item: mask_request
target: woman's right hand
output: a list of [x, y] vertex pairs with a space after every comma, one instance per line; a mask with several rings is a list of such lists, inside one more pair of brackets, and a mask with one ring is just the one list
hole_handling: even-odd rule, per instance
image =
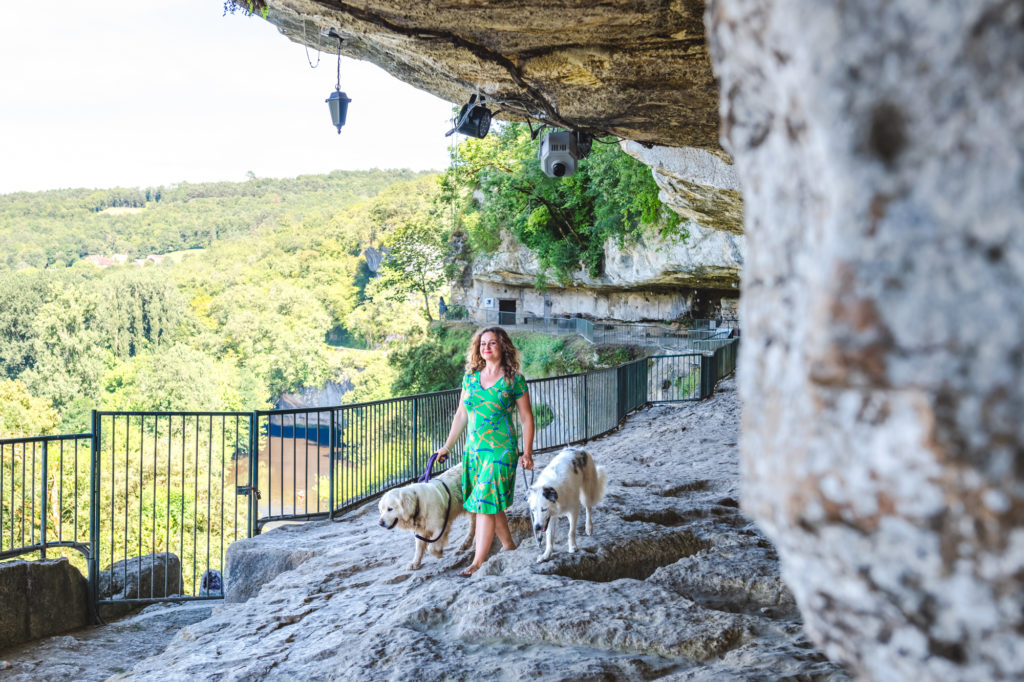
[[441, 462], [443, 463], [447, 458], [451, 451], [445, 446], [440, 447], [437, 452], [438, 454], [437, 461]]

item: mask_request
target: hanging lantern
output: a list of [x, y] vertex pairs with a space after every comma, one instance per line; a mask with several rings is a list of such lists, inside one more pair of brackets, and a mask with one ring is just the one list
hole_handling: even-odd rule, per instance
[[352, 100], [343, 92], [336, 90], [325, 100], [329, 105], [330, 112], [333, 125], [337, 128], [339, 136], [346, 122], [348, 106]]
[[337, 76], [336, 89], [325, 101], [328, 103], [333, 124], [337, 129], [339, 135], [346, 122], [348, 106], [352, 100], [345, 93], [340, 90], [340, 81], [341, 49], [343, 42], [343, 37], [332, 28], [326, 31], [325, 36], [338, 38], [337, 71]]

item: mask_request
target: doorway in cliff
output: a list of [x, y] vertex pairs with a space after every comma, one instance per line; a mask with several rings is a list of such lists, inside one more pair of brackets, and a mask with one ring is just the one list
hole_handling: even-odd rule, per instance
[[499, 299], [499, 325], [508, 326], [514, 326], [516, 322], [517, 301], [514, 299]]

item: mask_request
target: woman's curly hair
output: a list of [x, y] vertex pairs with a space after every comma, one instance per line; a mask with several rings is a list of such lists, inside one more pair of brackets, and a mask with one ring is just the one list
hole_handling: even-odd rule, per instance
[[501, 347], [501, 364], [507, 384], [511, 386], [514, 379], [520, 368], [519, 353], [505, 330], [497, 326], [479, 329], [473, 336], [467, 351], [465, 368], [466, 374], [471, 374], [483, 369], [486, 364], [480, 353], [480, 341], [483, 335], [489, 332], [495, 335]]

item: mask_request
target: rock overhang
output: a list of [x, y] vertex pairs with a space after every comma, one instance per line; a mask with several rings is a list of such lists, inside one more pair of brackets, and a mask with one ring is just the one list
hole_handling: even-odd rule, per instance
[[342, 38], [341, 53], [374, 63], [405, 82], [456, 104], [478, 92], [497, 104], [497, 118], [519, 119], [527, 112], [553, 124], [617, 136], [645, 144], [706, 149], [720, 154], [717, 83], [711, 68], [703, 22], [704, 2], [691, 0], [592, 3], [579, 0], [555, 3], [527, 0], [496, 3], [490, 0], [472, 0], [449, 4], [409, 2], [405, 0], [377, 0], [357, 5], [333, 0], [268, 0], [266, 18], [292, 41], [332, 53], [339, 49], [338, 40], [323, 33], [332, 30]]

